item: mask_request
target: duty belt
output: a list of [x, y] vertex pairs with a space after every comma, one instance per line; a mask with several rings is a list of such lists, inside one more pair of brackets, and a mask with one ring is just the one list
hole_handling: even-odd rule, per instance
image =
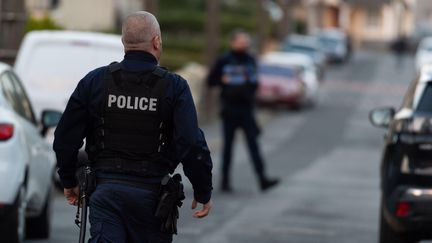
[[168, 174], [168, 169], [166, 165], [157, 163], [158, 162], [141, 161], [129, 160], [114, 158], [116, 159], [101, 159], [94, 162], [93, 167], [96, 170], [100, 170], [105, 171], [103, 170], [113, 171], [121, 173], [126, 173], [130, 172], [135, 174], [153, 174], [164, 175]]
[[130, 186], [139, 188], [147, 190], [158, 193], [160, 191], [161, 187], [160, 183], [148, 183], [137, 181], [130, 181], [118, 179], [112, 179], [98, 178], [97, 180], [97, 184], [117, 184]]

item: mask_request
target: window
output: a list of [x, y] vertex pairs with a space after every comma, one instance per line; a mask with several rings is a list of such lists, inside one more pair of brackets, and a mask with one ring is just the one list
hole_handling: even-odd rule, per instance
[[428, 82], [421, 97], [417, 107], [417, 111], [422, 112], [432, 113], [432, 84]]
[[33, 123], [36, 124], [36, 120], [34, 116], [30, 102], [18, 78], [11, 72], [5, 72], [0, 78], [1, 86], [5, 97], [10, 104], [16, 112], [24, 118]]
[[366, 22], [367, 20], [367, 26], [370, 27], [379, 27], [381, 23], [380, 22], [380, 9], [378, 8], [371, 8], [367, 10], [367, 17]]

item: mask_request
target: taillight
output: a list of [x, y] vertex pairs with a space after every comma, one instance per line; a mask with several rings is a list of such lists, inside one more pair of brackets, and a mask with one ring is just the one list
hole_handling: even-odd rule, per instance
[[12, 124], [4, 124], [0, 123], [0, 141], [3, 140], [7, 140], [11, 138], [13, 136], [14, 128]]
[[408, 216], [410, 211], [410, 207], [409, 203], [405, 202], [399, 202], [397, 206], [396, 215], [398, 217], [406, 217]]

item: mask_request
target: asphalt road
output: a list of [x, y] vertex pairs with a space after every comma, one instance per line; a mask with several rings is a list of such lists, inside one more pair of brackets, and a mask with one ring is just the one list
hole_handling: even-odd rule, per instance
[[[397, 66], [392, 56], [385, 53], [363, 51], [356, 54], [349, 64], [330, 67], [326, 75], [326, 80], [322, 85], [318, 104], [314, 108], [295, 112], [282, 109], [270, 110], [260, 110], [259, 117], [264, 132], [260, 140], [267, 164], [269, 174], [282, 178], [282, 183], [272, 191], [263, 194], [259, 190], [242, 136], [238, 133], [234, 159], [233, 182], [235, 193], [228, 195], [219, 193], [219, 175], [221, 152], [220, 128], [218, 123], [204, 127], [212, 152], [214, 163], [214, 208], [209, 217], [199, 220], [192, 218], [190, 207], [192, 191], [190, 185], [186, 182], [188, 198], [181, 212], [179, 235], [174, 237], [174, 242], [183, 243], [205, 242], [216, 243], [292, 242], [297, 243], [368, 243], [377, 242], [379, 195], [378, 170], [384, 130], [373, 128], [368, 122], [368, 113], [372, 108], [384, 106], [398, 107], [408, 84], [414, 77], [413, 63], [412, 58], [407, 58], [403, 66]], [[60, 194], [54, 198], [52, 237], [47, 241], [27, 241], [32, 243], [53, 242], [78, 242], [78, 228], [73, 224], [75, 209], [68, 206]]]

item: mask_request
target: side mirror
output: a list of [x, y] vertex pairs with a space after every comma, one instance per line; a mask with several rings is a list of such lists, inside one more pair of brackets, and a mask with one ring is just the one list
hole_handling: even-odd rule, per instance
[[373, 126], [384, 128], [388, 128], [395, 114], [395, 109], [393, 108], [377, 108], [379, 109], [375, 109], [370, 112], [369, 117], [370, 121]]
[[58, 111], [52, 110], [45, 110], [42, 112], [41, 119], [42, 129], [41, 133], [44, 137], [45, 136], [49, 128], [52, 128], [56, 126], [59, 122], [62, 115], [62, 113]]

